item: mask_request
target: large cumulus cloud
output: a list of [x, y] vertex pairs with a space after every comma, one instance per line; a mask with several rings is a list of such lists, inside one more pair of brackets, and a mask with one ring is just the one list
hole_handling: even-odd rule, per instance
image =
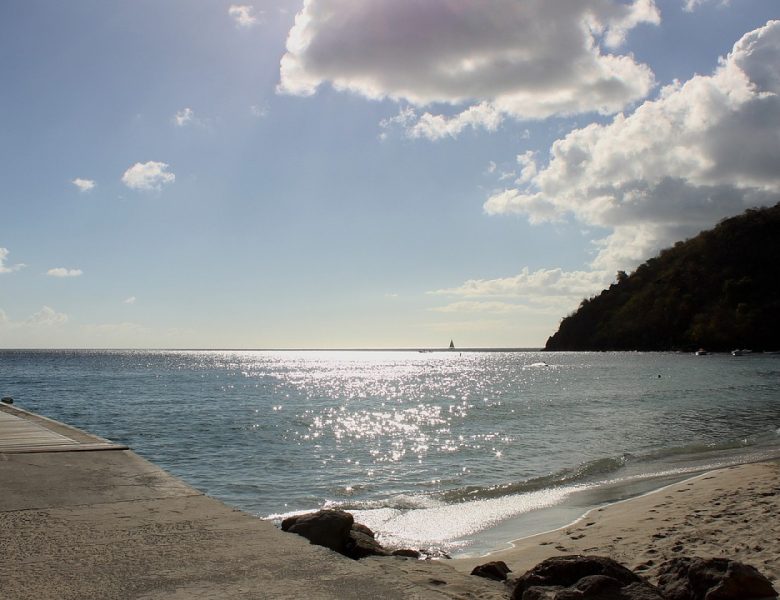
[[628, 31], [641, 23], [658, 23], [660, 18], [653, 0], [492, 0], [488, 11], [483, 3], [461, 0], [306, 0], [288, 36], [286, 52], [281, 61], [279, 91], [308, 96], [326, 81], [338, 89], [354, 91], [369, 98], [393, 98], [421, 106], [436, 103], [489, 106], [495, 123], [495, 112], [520, 118], [536, 118], [593, 111], [610, 114], [647, 95], [654, 83], [652, 71], [629, 55], [616, 52]]
[[696, 76], [683, 84], [677, 82], [664, 88], [655, 100], [645, 102], [629, 116], [619, 114], [607, 125], [593, 124], [573, 131], [553, 144], [548, 164], [539, 167], [532, 178], [492, 195], [484, 205], [488, 213], [523, 213], [533, 221], [553, 220], [570, 213], [583, 223], [610, 228], [613, 234], [601, 241], [601, 249], [592, 266], [602, 269], [630, 268], [671, 243], [713, 225], [718, 219], [741, 212], [747, 207], [773, 204], [780, 201], [780, 21], [770, 21], [764, 26], [744, 35], [710, 76]]

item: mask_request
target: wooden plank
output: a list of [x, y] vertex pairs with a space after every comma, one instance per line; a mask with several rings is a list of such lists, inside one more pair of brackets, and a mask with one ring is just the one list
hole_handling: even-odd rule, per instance
[[62, 447], [77, 446], [78, 442], [41, 425], [15, 415], [0, 411], [0, 452], [15, 450], [22, 448]]

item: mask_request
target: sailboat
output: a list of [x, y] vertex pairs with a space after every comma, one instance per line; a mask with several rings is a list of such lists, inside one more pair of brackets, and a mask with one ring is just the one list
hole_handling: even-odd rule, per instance
[[455, 348], [453, 340], [451, 340], [449, 346], [450, 349], [454, 349]]

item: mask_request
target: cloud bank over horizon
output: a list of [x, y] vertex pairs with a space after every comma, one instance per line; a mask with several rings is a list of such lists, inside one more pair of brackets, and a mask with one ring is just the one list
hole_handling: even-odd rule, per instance
[[772, 205], [780, 199], [780, 21], [772, 21], [742, 37], [711, 75], [698, 75], [684, 83], [676, 82], [663, 88], [657, 99], [646, 101], [630, 115], [619, 114], [608, 124], [595, 123], [572, 131], [552, 144], [547, 165], [532, 164], [529, 177], [519, 177], [516, 186], [493, 193], [483, 206], [488, 215], [521, 214], [534, 223], [559, 220], [571, 216], [585, 225], [607, 228], [613, 232], [599, 242], [601, 248], [591, 265], [596, 270], [631, 269], [664, 247], [714, 225], [718, 220], [741, 212], [750, 207]]
[[[662, 249], [711, 227], [718, 221], [751, 207], [774, 205], [780, 197], [780, 21], [773, 21], [744, 35], [710, 75], [697, 75], [684, 83], [676, 82], [663, 88], [656, 99], [645, 101], [631, 114], [618, 114], [611, 122], [575, 129], [552, 144], [548, 164], [540, 164], [531, 150], [517, 156], [513, 187], [493, 193], [482, 207], [488, 215], [520, 214], [534, 224], [570, 219], [612, 232], [595, 243], [598, 250], [588, 270], [524, 269], [518, 275], [493, 279], [471, 279], [458, 286], [428, 293], [464, 299], [437, 309], [443, 312], [510, 312], [515, 307], [532, 307], [534, 299], [541, 299], [565, 313], [574, 309], [582, 298], [590, 297], [608, 286], [617, 270], [631, 270]], [[505, 180], [492, 163], [490, 171]]]

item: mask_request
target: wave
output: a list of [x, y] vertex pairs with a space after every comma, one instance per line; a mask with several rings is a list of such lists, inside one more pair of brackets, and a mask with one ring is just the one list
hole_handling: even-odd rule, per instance
[[334, 501], [331, 500], [324, 503], [323, 508], [330, 509], [339, 509], [347, 511], [360, 510], [373, 510], [382, 509], [405, 510], [417, 510], [421, 509], [436, 508], [446, 503], [431, 495], [420, 494], [416, 495], [410, 494], [399, 494], [382, 499]]
[[466, 539], [502, 522], [526, 513], [555, 506], [580, 489], [578, 485], [555, 488], [495, 498], [476, 500], [453, 504], [440, 503], [430, 507], [408, 510], [385, 508], [352, 511], [356, 520], [365, 524], [375, 531], [379, 540], [388, 547], [411, 547], [424, 549], [425, 553], [431, 555], [459, 550], [469, 543]]
[[[468, 486], [437, 492], [396, 494], [381, 498], [327, 500], [319, 508], [353, 511], [417, 511], [513, 496], [523, 496], [537, 492], [566, 489], [567, 493], [575, 490], [619, 483], [700, 472], [741, 463], [764, 460], [780, 454], [777, 444], [780, 430], [773, 427], [770, 431], [747, 438], [707, 444], [694, 444], [658, 449], [642, 454], [627, 453], [616, 457], [603, 457], [546, 475], [519, 481], [483, 486]], [[311, 512], [306, 510], [269, 515], [268, 519], [279, 520], [291, 515]]]
[[[566, 508], [567, 499], [573, 495], [603, 489], [610, 489], [609, 495], [599, 492], [588, 501], [603, 502], [608, 498], [612, 501], [647, 492], [667, 482], [711, 470], [748, 462], [755, 462], [780, 457], [778, 442], [780, 428], [773, 428], [751, 438], [725, 441], [719, 444], [693, 444], [653, 450], [644, 454], [604, 457], [546, 475], [521, 481], [483, 487], [471, 486], [444, 491], [415, 494], [399, 494], [377, 499], [349, 499], [325, 502], [321, 508], [338, 508], [353, 513], [356, 520], [372, 528], [386, 547], [412, 547], [421, 549], [430, 555], [456, 553], [469, 549], [484, 531], [511, 520], [557, 507], [557, 513], [550, 513], [554, 519], [578, 517], [571, 510], [579, 511], [582, 504], [576, 503]], [[562, 525], [545, 517], [531, 517], [531, 521], [513, 521], [519, 537]], [[289, 516], [310, 511], [298, 511], [265, 517], [277, 521]]]
[[[468, 486], [439, 493], [437, 497], [447, 504], [494, 498], [572, 485], [598, 485], [612, 482], [616, 479], [648, 479], [677, 473], [681, 474], [767, 458], [778, 454], [777, 441], [780, 432], [780, 428], [773, 431], [757, 434], [752, 437], [718, 443], [684, 445], [654, 450], [643, 454], [626, 453], [615, 457], [604, 457], [582, 463], [572, 468], [566, 468], [550, 474], [525, 480], [488, 486]], [[626, 477], [617, 477], [623, 472]], [[734, 452], [741, 450], [745, 453]]]

